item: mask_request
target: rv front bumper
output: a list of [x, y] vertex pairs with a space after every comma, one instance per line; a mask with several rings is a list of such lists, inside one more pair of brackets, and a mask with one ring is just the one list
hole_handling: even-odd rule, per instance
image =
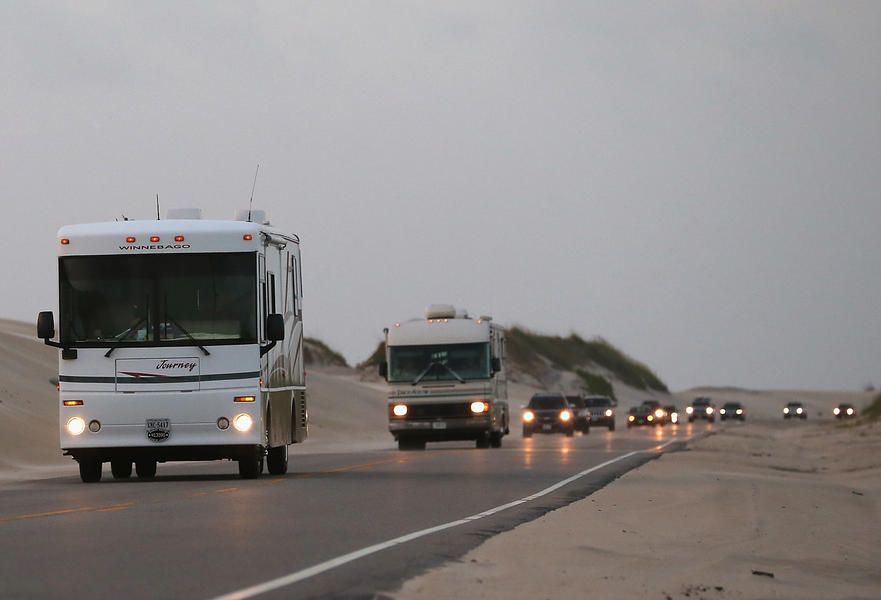
[[452, 419], [416, 420], [394, 420], [389, 423], [389, 429], [392, 434], [407, 433], [432, 433], [442, 435], [446, 432], [470, 432], [474, 433], [489, 430], [493, 422], [489, 414], [484, 416]]

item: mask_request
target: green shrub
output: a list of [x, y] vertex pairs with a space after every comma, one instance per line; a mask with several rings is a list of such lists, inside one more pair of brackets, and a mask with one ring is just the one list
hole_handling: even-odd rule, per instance
[[614, 392], [613, 386], [609, 380], [602, 376], [593, 374], [583, 369], [579, 368], [575, 372], [581, 378], [583, 391], [587, 394], [592, 395], [601, 395], [616, 399]]
[[868, 406], [864, 409], [862, 413], [863, 417], [872, 420], [878, 420], [881, 416], [881, 394], [878, 394]]
[[314, 338], [304, 337], [303, 353], [304, 359], [306, 364], [312, 364], [321, 363], [334, 366], [339, 366], [348, 367], [348, 363], [342, 354], [333, 350], [322, 341]]
[[385, 342], [380, 342], [372, 354], [364, 361], [357, 365], [357, 369], [373, 368], [377, 368], [380, 363], [385, 360], [386, 353]]

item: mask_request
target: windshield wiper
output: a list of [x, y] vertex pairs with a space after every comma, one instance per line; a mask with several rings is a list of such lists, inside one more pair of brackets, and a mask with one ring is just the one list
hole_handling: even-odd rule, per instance
[[[114, 342], [122, 342], [134, 332], [138, 331], [141, 324], [147, 321], [147, 316], [143, 316], [145, 317], [140, 318], [137, 322], [126, 330], [114, 337]], [[111, 355], [119, 346], [113, 346], [103, 355], [106, 357], [110, 357]]]
[[453, 370], [446, 364], [434, 361], [430, 363], [426, 369], [410, 384], [413, 385], [417, 385], [431, 370], [435, 366], [442, 366], [451, 374], [461, 383], [465, 383], [465, 380], [461, 377]]
[[165, 318], [178, 328], [182, 333], [186, 336], [203, 352], [205, 356], [209, 356], [210, 352], [202, 345], [198, 341], [195, 337], [191, 334], [172, 317], [166, 312], [165, 314]]

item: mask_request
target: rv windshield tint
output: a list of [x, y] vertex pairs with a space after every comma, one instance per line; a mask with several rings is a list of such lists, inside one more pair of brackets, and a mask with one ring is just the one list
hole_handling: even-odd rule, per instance
[[425, 346], [399, 346], [390, 348], [389, 381], [396, 382], [452, 381], [490, 378], [489, 343], [479, 343]]
[[61, 339], [64, 343], [83, 346], [143, 345], [168, 344], [188, 345], [196, 341], [202, 344], [219, 343], [257, 343], [256, 259], [253, 253], [224, 253], [220, 254], [198, 254], [62, 257], [59, 262]]

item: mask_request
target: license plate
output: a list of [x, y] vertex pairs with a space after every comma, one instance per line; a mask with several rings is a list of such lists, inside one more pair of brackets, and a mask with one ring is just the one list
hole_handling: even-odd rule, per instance
[[552, 429], [552, 425], [550, 424], [543, 424], [542, 426], [542, 430], [545, 431], [551, 431]]
[[170, 419], [166, 418], [155, 418], [153, 419], [147, 419], [145, 427], [146, 437], [153, 442], [163, 442], [170, 438]]
[[446, 429], [447, 425], [445, 422], [433, 422], [432, 424], [432, 428], [438, 430]]

